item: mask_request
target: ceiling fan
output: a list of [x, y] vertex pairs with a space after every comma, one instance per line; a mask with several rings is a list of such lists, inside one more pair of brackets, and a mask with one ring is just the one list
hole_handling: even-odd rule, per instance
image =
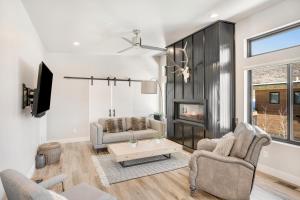
[[157, 47], [145, 45], [142, 44], [142, 40], [140, 35], [141, 31], [137, 29], [134, 29], [133, 32], [134, 36], [131, 40], [124, 37], [122, 37], [122, 39], [129, 43], [131, 46], [122, 50], [118, 51], [118, 53], [122, 53], [131, 49], [135, 47], [142, 48], [142, 49], [146, 49], [160, 51], [166, 51], [166, 49], [164, 48]]

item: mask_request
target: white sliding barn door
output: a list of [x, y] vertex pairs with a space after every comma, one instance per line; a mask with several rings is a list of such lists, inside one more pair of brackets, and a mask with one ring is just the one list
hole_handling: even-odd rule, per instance
[[109, 117], [109, 111], [111, 108], [112, 104], [112, 85], [108, 86], [107, 81], [94, 81], [93, 85], [89, 85], [89, 110], [90, 122], [96, 121], [100, 118], [107, 117]]
[[93, 85], [89, 85], [89, 114], [90, 122], [96, 121], [100, 118], [110, 117], [109, 112], [111, 109], [111, 117], [119, 117], [142, 116], [148, 116], [153, 113], [158, 111], [158, 106], [159, 104], [158, 99], [158, 95], [152, 94], [141, 94], [141, 82], [131, 82], [131, 87], [127, 81], [121, 82], [122, 81], [116, 82], [116, 87], [112, 81], [110, 82], [110, 86], [108, 86], [107, 81], [94, 81]]
[[115, 116], [118, 117], [123, 117], [132, 116], [134, 115], [133, 110], [133, 99], [135, 98], [133, 94], [133, 88], [131, 87], [129, 87], [129, 83], [124, 81], [125, 82], [117, 82], [115, 87], [113, 84], [112, 89], [112, 109], [115, 113]]

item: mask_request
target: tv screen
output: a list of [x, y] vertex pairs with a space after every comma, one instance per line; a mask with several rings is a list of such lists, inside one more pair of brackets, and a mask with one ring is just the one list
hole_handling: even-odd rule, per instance
[[37, 88], [35, 89], [33, 102], [32, 115], [36, 117], [41, 117], [46, 114], [45, 113], [46, 111], [50, 109], [51, 94], [52, 86], [53, 74], [49, 69], [43, 61], [39, 66], [38, 79], [37, 84]]

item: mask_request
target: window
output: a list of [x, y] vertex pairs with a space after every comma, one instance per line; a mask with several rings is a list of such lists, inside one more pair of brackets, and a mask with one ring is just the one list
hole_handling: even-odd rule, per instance
[[248, 40], [248, 57], [250, 57], [262, 54], [280, 50], [292, 47], [299, 46], [300, 44], [300, 25], [299, 23], [292, 26], [287, 27], [256, 37], [249, 39]]
[[298, 64], [292, 64], [291, 67], [291, 75], [292, 73], [291, 81], [292, 83], [291, 84], [292, 94], [294, 94], [294, 98], [291, 99], [295, 102], [292, 103], [291, 118], [293, 121], [293, 123], [291, 127], [292, 129], [291, 139], [295, 141], [300, 141], [300, 78], [300, 63], [296, 63]]
[[279, 104], [280, 102], [280, 93], [278, 92], [270, 92], [269, 95], [269, 100], [270, 104]]
[[267, 66], [251, 70], [248, 71], [249, 91], [248, 105], [249, 115], [249, 122], [258, 126], [270, 134], [274, 139], [286, 142], [300, 145], [300, 63], [291, 64], [276, 66]]
[[294, 94], [294, 104], [300, 105], [300, 91], [295, 91]]

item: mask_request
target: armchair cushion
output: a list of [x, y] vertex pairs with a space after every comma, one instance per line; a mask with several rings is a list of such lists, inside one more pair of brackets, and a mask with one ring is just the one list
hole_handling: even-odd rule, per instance
[[116, 198], [107, 193], [104, 192], [100, 190], [85, 183], [81, 183], [81, 184], [75, 186], [62, 194], [65, 197], [70, 200], [116, 200]]
[[255, 132], [252, 127], [248, 124], [244, 123], [239, 123], [234, 132], [236, 139], [231, 152], [230, 155], [231, 156], [232, 156], [243, 159], [246, 157], [248, 150], [255, 136]]
[[214, 150], [213, 149], [213, 153], [215, 153], [222, 156], [227, 156], [229, 155], [235, 140], [235, 137], [233, 133], [231, 132], [227, 134], [222, 137], [217, 144]]
[[68, 199], [61, 195], [57, 193], [50, 190], [47, 191], [50, 193], [50, 194], [53, 200], [68, 200]]

